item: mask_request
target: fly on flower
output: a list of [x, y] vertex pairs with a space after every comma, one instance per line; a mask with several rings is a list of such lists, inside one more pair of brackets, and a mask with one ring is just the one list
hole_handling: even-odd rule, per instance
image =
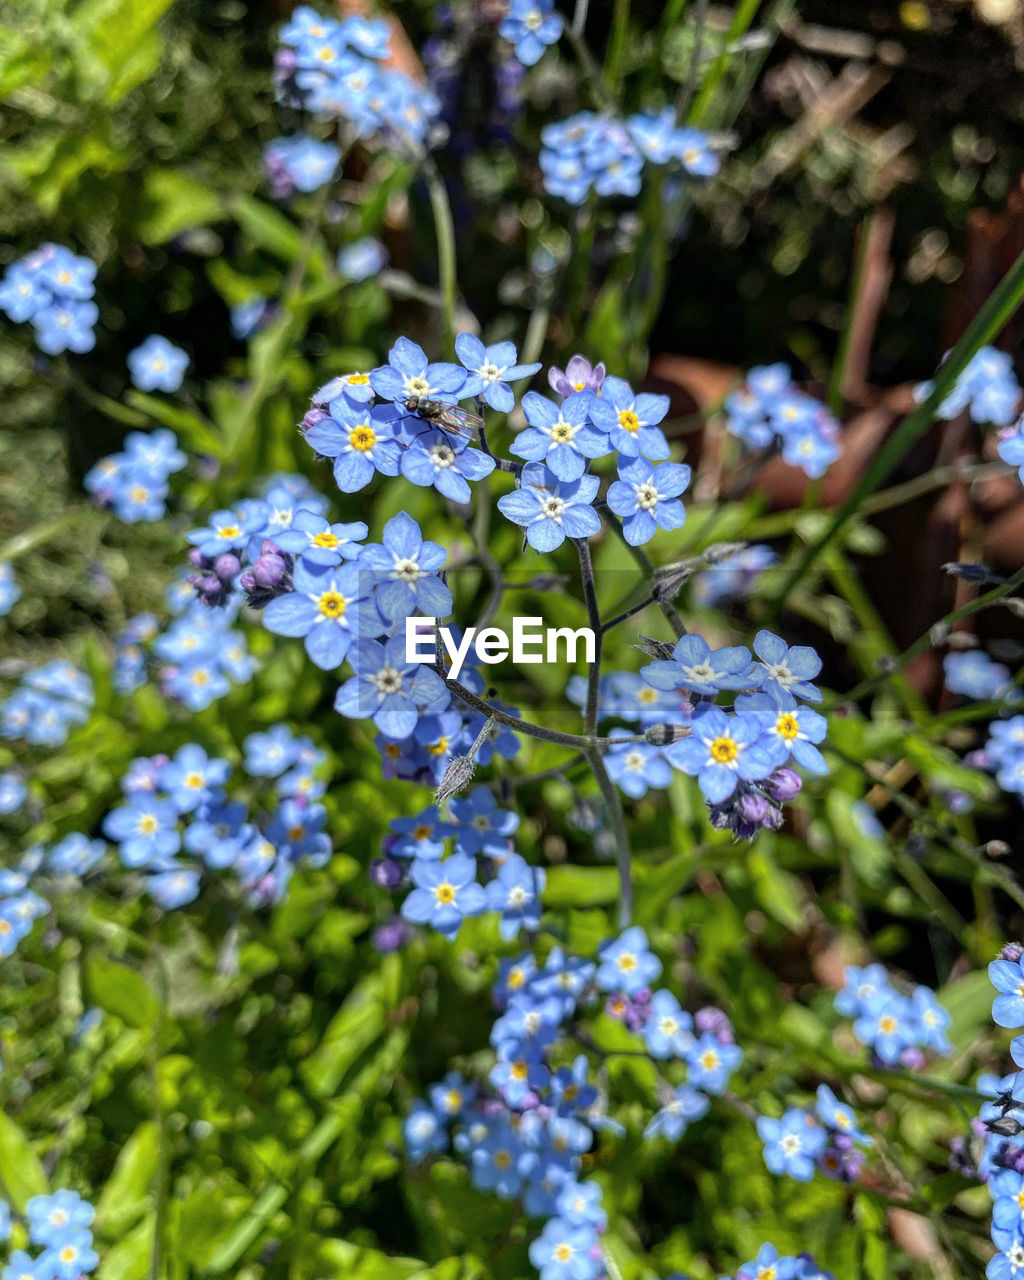
[[484, 424], [484, 420], [480, 415], [464, 410], [457, 406], [443, 401], [412, 395], [404, 400], [405, 407], [410, 412], [430, 423], [452, 433], [476, 442], [479, 438], [479, 433]]

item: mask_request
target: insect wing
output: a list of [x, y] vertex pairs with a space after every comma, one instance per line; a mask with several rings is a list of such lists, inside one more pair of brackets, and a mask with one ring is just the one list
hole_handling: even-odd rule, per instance
[[433, 419], [437, 425], [454, 434], [476, 441], [479, 437], [480, 428], [485, 424], [481, 416], [448, 404], [441, 404]]

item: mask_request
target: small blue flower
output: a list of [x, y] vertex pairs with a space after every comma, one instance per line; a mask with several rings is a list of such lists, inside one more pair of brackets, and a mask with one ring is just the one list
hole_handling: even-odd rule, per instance
[[705, 1033], [690, 1045], [686, 1054], [689, 1070], [689, 1084], [711, 1095], [721, 1095], [728, 1086], [730, 1076], [742, 1059], [742, 1051], [737, 1045], [720, 1041], [713, 1034]]
[[667, 463], [655, 467], [643, 457], [619, 459], [618, 468], [619, 479], [610, 486], [607, 497], [609, 508], [623, 519], [623, 530], [626, 541], [635, 546], [650, 541], [657, 529], [672, 530], [682, 527], [686, 517], [685, 508], [679, 496], [689, 485], [691, 474], [689, 466]]
[[278, 724], [265, 731], [252, 733], [244, 739], [242, 745], [245, 755], [243, 766], [246, 773], [253, 777], [276, 777], [287, 770], [297, 759], [297, 748], [293, 733], [287, 725]]
[[92, 350], [95, 345], [94, 327], [98, 319], [98, 309], [94, 302], [69, 300], [62, 302], [55, 301], [33, 314], [31, 321], [35, 331], [36, 341], [41, 350], [49, 355], [58, 355], [68, 350], [81, 354]]
[[174, 910], [193, 901], [198, 897], [200, 886], [200, 878], [196, 871], [190, 868], [179, 867], [157, 873], [146, 878], [146, 890], [163, 910]]
[[0, 562], [0, 617], [7, 615], [21, 596], [21, 591], [16, 581], [12, 567], [9, 562]]
[[268, 144], [264, 151], [264, 163], [274, 196], [279, 199], [287, 198], [295, 190], [307, 193], [317, 190], [331, 180], [340, 162], [341, 153], [333, 143], [322, 142], [305, 134], [298, 134], [291, 137], [281, 137]]
[[505, 858], [510, 850], [510, 842], [519, 825], [519, 815], [512, 811], [498, 808], [493, 792], [487, 787], [477, 787], [467, 795], [453, 800], [450, 807], [452, 816], [456, 822], [456, 847], [460, 853], [472, 855], [481, 853], [498, 860]]
[[338, 252], [336, 262], [339, 273], [351, 281], [358, 282], [368, 279], [379, 274], [388, 262], [388, 254], [383, 244], [375, 238], [367, 236], [342, 247]]
[[749, 650], [744, 646], [727, 647], [712, 651], [705, 640], [700, 635], [685, 635], [676, 642], [671, 660], [656, 660], [641, 669], [641, 676], [656, 689], [666, 691], [685, 689], [709, 698], [722, 691], [730, 691], [753, 687], [757, 682]]
[[736, 701], [736, 710], [743, 714], [750, 714], [761, 720], [765, 734], [758, 745], [769, 754], [776, 767], [784, 766], [791, 756], [802, 767], [814, 773], [822, 774], [828, 772], [828, 764], [815, 744], [823, 740], [827, 731], [827, 720], [811, 708], [799, 706], [794, 698], [773, 681], [768, 691], [750, 695], [740, 695]]
[[27, 790], [22, 776], [14, 770], [8, 770], [0, 774], [0, 815], [6, 815], [16, 813], [24, 805], [27, 795]]
[[826, 1132], [801, 1109], [793, 1108], [785, 1113], [781, 1119], [759, 1117], [756, 1123], [757, 1131], [764, 1144], [764, 1159], [769, 1170], [776, 1174], [785, 1174], [799, 1181], [809, 1181], [814, 1176], [816, 1159], [826, 1144]]
[[550, 470], [559, 480], [570, 482], [579, 479], [587, 468], [586, 459], [605, 456], [610, 450], [606, 434], [590, 424], [589, 417], [593, 395], [590, 391], [570, 392], [559, 406], [535, 392], [529, 392], [523, 397], [522, 407], [529, 426], [517, 435], [510, 450], [515, 455], [533, 462], [545, 462]]
[[321, 515], [305, 510], [295, 511], [289, 530], [271, 535], [279, 549], [301, 557], [307, 564], [328, 567], [337, 565], [343, 560], [354, 560], [360, 555], [361, 548], [356, 544], [368, 535], [368, 527], [364, 522], [340, 523], [332, 524]]
[[160, 391], [175, 392], [180, 388], [189, 362], [188, 354], [160, 335], [151, 335], [139, 346], [129, 353], [127, 360], [131, 380], [134, 386], [144, 392]]
[[685, 1131], [691, 1121], [701, 1118], [709, 1111], [710, 1102], [706, 1095], [688, 1084], [682, 1084], [675, 1089], [673, 1098], [655, 1114], [644, 1130], [643, 1137], [647, 1139], [662, 1136], [672, 1142], [678, 1141]]
[[447, 1121], [461, 1117], [476, 1096], [476, 1088], [467, 1082], [459, 1072], [451, 1071], [446, 1074], [442, 1081], [430, 1087], [429, 1091], [430, 1103], [439, 1119]]
[[419, 609], [425, 616], [443, 619], [450, 614], [452, 607], [451, 592], [436, 574], [447, 558], [446, 550], [435, 542], [424, 541], [419, 525], [406, 512], [400, 512], [385, 524], [381, 543], [368, 544], [361, 550], [360, 567], [371, 570], [377, 580], [375, 599], [382, 616], [392, 622], [405, 619]]
[[388, 353], [388, 364], [373, 370], [370, 375], [371, 384], [376, 394], [386, 400], [404, 402], [408, 397], [448, 400], [460, 398], [467, 376], [465, 369], [456, 364], [448, 362], [430, 363], [421, 347], [406, 338], [400, 337]]
[[544, 888], [547, 873], [542, 869], [531, 866], [519, 854], [511, 854], [500, 864], [496, 877], [485, 886], [489, 908], [501, 913], [499, 927], [502, 938], [507, 941], [513, 938], [522, 928], [535, 929], [539, 926], [541, 913], [540, 895]]
[[430, 805], [414, 817], [393, 819], [390, 824], [390, 831], [395, 834], [387, 838], [385, 847], [390, 856], [438, 860], [444, 855], [444, 841], [454, 833], [455, 826], [441, 820], [437, 806]]
[[540, 1280], [594, 1280], [602, 1271], [601, 1263], [592, 1255], [598, 1238], [594, 1228], [588, 1225], [581, 1226], [563, 1218], [552, 1218], [546, 1222], [541, 1235], [529, 1245], [529, 1259], [539, 1272]]
[[600, 989], [607, 992], [625, 992], [628, 996], [648, 987], [660, 975], [662, 968], [660, 960], [649, 950], [647, 936], [644, 930], [638, 926], [629, 927], [617, 938], [603, 943], [598, 952], [599, 963], [595, 976], [595, 981]]
[[990, 981], [1000, 993], [993, 1002], [992, 1015], [994, 1022], [999, 1026], [1012, 1029], [1024, 1027], [1024, 967], [1021, 963], [1000, 959], [989, 964], [988, 971]]
[[385, 626], [370, 598], [371, 584], [355, 564], [345, 564], [333, 569], [316, 569], [300, 560], [294, 570], [294, 591], [270, 601], [263, 613], [264, 626], [276, 634], [305, 639], [306, 651], [312, 661], [324, 671], [339, 667], [357, 638], [371, 638], [382, 634]]
[[766, 685], [775, 684], [796, 697], [813, 702], [821, 702], [822, 694], [811, 682], [821, 670], [821, 660], [813, 648], [806, 646], [788, 646], [777, 635], [762, 629], [755, 636], [753, 647], [758, 659], [761, 673]]
[[554, 11], [553, 0], [510, 0], [508, 10], [499, 27], [499, 35], [514, 44], [516, 57], [525, 67], [533, 66], [543, 54], [546, 47], [555, 44], [560, 39], [563, 28], [563, 19]]
[[384, 737], [399, 742], [414, 732], [422, 709], [436, 714], [448, 705], [450, 696], [443, 680], [426, 665], [407, 661], [404, 635], [398, 635], [381, 644], [373, 640], [359, 639], [348, 655], [356, 674], [338, 689], [334, 704], [335, 710], [348, 717], [358, 719], [371, 718]]
[[858, 1127], [855, 1115], [851, 1107], [839, 1101], [829, 1086], [823, 1084], [818, 1087], [816, 1095], [817, 1102], [816, 1109], [821, 1122], [829, 1129], [856, 1142], [866, 1145], [872, 1145], [872, 1139], [863, 1133]]
[[796, 1275], [796, 1259], [789, 1257], [780, 1257], [778, 1250], [772, 1244], [766, 1243], [761, 1247], [756, 1258], [741, 1267], [741, 1274], [749, 1275], [754, 1280], [793, 1280]]
[[591, 505], [599, 489], [599, 478], [586, 474], [573, 482], [563, 483], [544, 463], [530, 462], [523, 468], [518, 489], [498, 499], [497, 508], [511, 521], [525, 528], [527, 541], [536, 550], [543, 552], [552, 551], [563, 543], [566, 537], [577, 539], [591, 537], [600, 530], [600, 518]]
[[470, 446], [466, 440], [436, 429], [430, 428], [416, 435], [401, 459], [401, 473], [414, 484], [424, 487], [432, 486], [440, 493], [454, 502], [468, 504], [471, 500], [470, 482], [479, 480], [491, 473], [496, 465], [494, 458]]
[[663, 433], [657, 426], [665, 417], [670, 407], [669, 396], [646, 393], [635, 394], [630, 386], [620, 378], [609, 376], [604, 379], [600, 396], [591, 404], [591, 418], [595, 426], [607, 433], [610, 447], [626, 457], [639, 456], [654, 460], [668, 459], [669, 449]]
[[[666, 789], [671, 783], [672, 771], [660, 748], [645, 742], [625, 742], [610, 745], [604, 761], [609, 775], [628, 796], [636, 800], [646, 794], [649, 788]], [[625, 735], [625, 730], [613, 730], [611, 736]]]
[[670, 763], [682, 771], [696, 778], [705, 797], [713, 804], [721, 803], [734, 793], [741, 778], [750, 781], [767, 778], [774, 768], [771, 757], [761, 744], [762, 726], [757, 717], [746, 715], [728, 716], [717, 706], [705, 704], [694, 715], [691, 726], [691, 736], [673, 744], [664, 752]]
[[649, 1052], [654, 1059], [683, 1058], [694, 1041], [692, 1017], [682, 1010], [676, 997], [670, 991], [662, 989], [654, 992], [650, 1001], [649, 1014], [643, 1030], [644, 1038]]
[[370, 406], [366, 403], [352, 400], [346, 393], [330, 401], [330, 414], [305, 431], [306, 442], [319, 454], [334, 460], [334, 478], [342, 493], [352, 493], [364, 488], [378, 472], [386, 476], [399, 475], [402, 448], [396, 436], [400, 416], [392, 406]]
[[484, 890], [476, 881], [476, 863], [472, 857], [462, 854], [455, 854], [443, 861], [415, 860], [411, 867], [411, 877], [415, 887], [402, 904], [401, 913], [404, 918], [418, 924], [429, 924], [449, 940], [454, 939], [465, 917], [479, 915], [487, 909], [487, 900]]
[[158, 866], [178, 851], [181, 841], [177, 826], [177, 811], [168, 801], [137, 793], [129, 804], [115, 809], [108, 813], [102, 824], [103, 832], [119, 845], [122, 861], [127, 867]]
[[68, 1234], [88, 1228], [94, 1220], [95, 1209], [75, 1191], [60, 1190], [52, 1194], [35, 1196], [24, 1206], [32, 1243], [43, 1245], [54, 1245], [62, 1242]]
[[507, 341], [485, 347], [477, 337], [469, 333], [461, 333], [456, 337], [455, 346], [458, 359], [469, 372], [457, 398], [481, 397], [491, 408], [507, 414], [514, 407], [515, 399], [513, 391], [508, 384], [531, 376], [541, 369], [541, 363], [518, 365], [515, 345]]
[[430, 1154], [446, 1150], [448, 1146], [448, 1138], [443, 1126], [434, 1110], [421, 1100], [417, 1099], [412, 1105], [408, 1114], [403, 1123], [403, 1135], [406, 1149], [411, 1160], [420, 1161]]
[[165, 765], [161, 775], [161, 786], [180, 813], [191, 812], [212, 798], [216, 792], [226, 781], [230, 772], [230, 765], [225, 759], [210, 759], [202, 747], [195, 744], [188, 744], [179, 749], [173, 758]]
[[905, 997], [890, 988], [877, 996], [854, 1022], [853, 1029], [855, 1036], [866, 1045], [886, 1064], [892, 1064], [898, 1061], [903, 1050], [913, 1044], [915, 1039], [915, 1020], [913, 1007]]

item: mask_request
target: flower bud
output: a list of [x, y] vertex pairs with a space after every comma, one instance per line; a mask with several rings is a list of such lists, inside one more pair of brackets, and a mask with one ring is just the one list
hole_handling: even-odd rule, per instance
[[383, 857], [371, 860], [369, 867], [369, 880], [378, 887], [389, 890], [395, 890], [400, 884], [403, 877], [402, 865], [392, 858]]
[[633, 646], [656, 660], [672, 660], [675, 645], [643, 635], [639, 635], [639, 643]]
[[946, 573], [970, 583], [977, 584], [985, 582], [990, 577], [990, 571], [983, 565], [979, 563], [961, 562], [947, 562], [942, 567]]
[[225, 553], [218, 556], [214, 562], [214, 571], [219, 579], [223, 582], [228, 582], [233, 580], [241, 570], [241, 563], [237, 555], [230, 553]]
[[737, 814], [744, 823], [760, 826], [767, 813], [769, 805], [767, 798], [758, 792], [750, 792], [739, 796], [736, 805]]
[[449, 799], [463, 790], [473, 778], [476, 770], [476, 763], [473, 757], [464, 755], [453, 758], [446, 769], [440, 783], [436, 789], [434, 799], [435, 805], [442, 805]]
[[763, 789], [770, 798], [780, 804], [786, 803], [795, 798], [802, 788], [802, 779], [795, 771], [787, 768], [777, 768], [761, 785]]
[[1002, 949], [1000, 953], [1000, 958], [1013, 963], [1019, 962], [1024, 955], [1024, 946], [1019, 942], [1008, 942]]
[[412, 935], [412, 931], [403, 919], [396, 915], [392, 919], [377, 927], [371, 936], [371, 943], [378, 952], [384, 954], [399, 950], [408, 942]]
[[691, 735], [691, 730], [688, 726], [659, 723], [648, 728], [645, 732], [645, 739], [649, 744], [661, 747], [669, 745]]
[[310, 429], [324, 419], [329, 416], [325, 410], [317, 406], [313, 406], [305, 414], [299, 427], [300, 433], [304, 434]]

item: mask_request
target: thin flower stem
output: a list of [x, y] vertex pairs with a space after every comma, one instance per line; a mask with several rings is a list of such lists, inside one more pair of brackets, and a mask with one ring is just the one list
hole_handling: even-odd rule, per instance
[[600, 679], [602, 658], [603, 636], [599, 606], [597, 600], [593, 566], [588, 538], [575, 540], [579, 556], [584, 597], [590, 626], [595, 638], [595, 648], [594, 659], [589, 668], [585, 717], [585, 732], [588, 737], [596, 734], [599, 705]]
[[657, 602], [655, 595], [649, 595], [639, 603], [603, 623], [601, 627], [601, 634], [608, 632], [625, 621], [646, 609]]
[[[656, 574], [655, 567], [642, 548], [631, 545], [626, 538], [621, 521], [608, 510], [606, 516], [610, 527], [627, 548], [637, 563], [650, 577]], [[686, 627], [671, 600], [660, 599], [657, 603], [677, 638], [686, 634]]]
[[423, 162], [423, 171], [428, 190], [434, 220], [438, 257], [438, 265], [445, 343], [450, 352], [454, 350], [455, 327], [455, 311], [457, 292], [457, 263], [454, 219], [448, 194], [442, 177], [433, 160], [428, 155]]
[[620, 894], [618, 912], [618, 924], [620, 931], [631, 924], [633, 899], [632, 871], [632, 856], [621, 798], [617, 789], [607, 771], [602, 754], [594, 747], [583, 749], [589, 763], [606, 806], [615, 845], [615, 853], [620, 885]]

